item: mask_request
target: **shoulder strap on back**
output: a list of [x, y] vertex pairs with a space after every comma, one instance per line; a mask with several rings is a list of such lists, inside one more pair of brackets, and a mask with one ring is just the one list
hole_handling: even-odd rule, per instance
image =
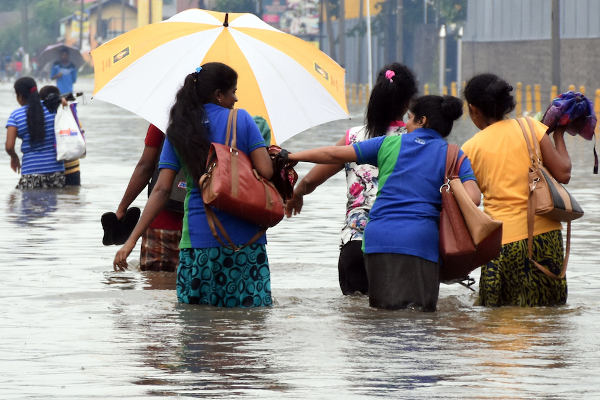
[[445, 176], [446, 180], [451, 180], [456, 170], [457, 160], [459, 149], [458, 145], [452, 144], [448, 144], [447, 149], [446, 163]]

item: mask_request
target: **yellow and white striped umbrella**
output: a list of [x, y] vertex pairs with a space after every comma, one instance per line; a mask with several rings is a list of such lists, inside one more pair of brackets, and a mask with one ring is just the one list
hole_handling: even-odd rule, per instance
[[94, 61], [95, 79], [94, 98], [112, 103], [139, 115], [165, 132], [168, 124], [169, 112], [178, 91], [187, 75], [206, 62], [222, 62], [234, 68], [239, 75], [236, 107], [245, 109], [252, 115], [260, 115], [268, 121], [273, 133], [272, 143], [280, 143], [300, 132], [323, 123], [348, 117], [344, 85], [345, 70], [323, 52], [303, 40], [275, 29], [252, 14], [230, 14], [194, 9], [182, 12], [165, 21], [132, 30], [104, 44], [91, 52]]

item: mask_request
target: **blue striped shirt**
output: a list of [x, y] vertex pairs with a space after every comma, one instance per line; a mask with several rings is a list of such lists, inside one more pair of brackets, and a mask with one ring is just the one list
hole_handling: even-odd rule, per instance
[[21, 175], [36, 174], [44, 174], [64, 171], [64, 166], [62, 161], [56, 161], [57, 156], [55, 142], [54, 125], [55, 115], [49, 113], [47, 109], [43, 105], [46, 135], [44, 142], [36, 145], [31, 145], [27, 124], [27, 114], [28, 105], [26, 105], [12, 112], [7, 122], [6, 127], [14, 126], [18, 129], [17, 136], [22, 139], [21, 150], [23, 152]]

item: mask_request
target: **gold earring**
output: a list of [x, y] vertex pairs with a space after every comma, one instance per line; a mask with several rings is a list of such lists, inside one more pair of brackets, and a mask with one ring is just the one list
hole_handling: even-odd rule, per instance
[[221, 104], [221, 99], [219, 98], [217, 99], [219, 104]]

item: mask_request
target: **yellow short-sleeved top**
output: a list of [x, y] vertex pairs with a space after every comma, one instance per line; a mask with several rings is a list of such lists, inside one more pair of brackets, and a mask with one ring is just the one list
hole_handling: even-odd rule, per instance
[[[523, 134], [517, 121], [512, 119], [500, 121], [491, 125], [478, 133], [463, 145], [462, 149], [471, 162], [478, 184], [484, 197], [483, 202], [485, 212], [494, 219], [503, 221], [503, 245], [528, 238], [527, 221], [528, 177], [530, 163], [529, 155]], [[540, 216], [535, 216], [534, 235], [543, 233], [563, 228], [560, 223]], [[547, 127], [534, 119], [533, 123], [539, 142], [544, 137]]]

